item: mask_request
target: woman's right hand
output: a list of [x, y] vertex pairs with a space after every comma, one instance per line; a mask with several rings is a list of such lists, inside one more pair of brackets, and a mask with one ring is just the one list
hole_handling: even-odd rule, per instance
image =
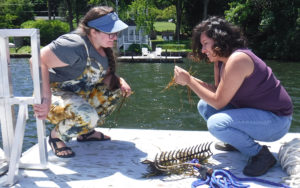
[[34, 113], [37, 118], [42, 120], [46, 119], [50, 110], [51, 100], [46, 98], [43, 98], [42, 100], [42, 104], [37, 104], [33, 105]]
[[176, 83], [184, 86], [188, 84], [190, 82], [191, 78], [191, 76], [187, 71], [180, 67], [176, 66], [174, 68], [174, 78]]

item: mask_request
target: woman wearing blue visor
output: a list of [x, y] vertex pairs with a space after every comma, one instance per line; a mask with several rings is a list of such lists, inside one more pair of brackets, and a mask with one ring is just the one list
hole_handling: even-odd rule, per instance
[[125, 23], [121, 21], [111, 7], [101, 6], [90, 9], [81, 21], [79, 26], [74, 32], [63, 35], [46, 46], [41, 51], [41, 66], [43, 86], [43, 97], [42, 104], [34, 105], [34, 111], [36, 116], [41, 119], [46, 119], [56, 126], [51, 132], [49, 138], [49, 143], [56, 156], [65, 158], [74, 156], [76, 154], [64, 143], [76, 136], [78, 141], [101, 141], [110, 140], [110, 138], [102, 133], [94, 130], [94, 128], [103, 124], [106, 117], [116, 109], [118, 102], [122, 96], [128, 97], [131, 93], [131, 89], [124, 79], [115, 74], [116, 68], [116, 63], [112, 48], [119, 32], [129, 27]]

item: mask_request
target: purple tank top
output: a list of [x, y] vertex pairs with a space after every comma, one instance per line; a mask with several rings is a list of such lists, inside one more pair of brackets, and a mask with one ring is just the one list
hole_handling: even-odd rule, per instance
[[291, 99], [287, 92], [272, 72], [271, 68], [269, 67], [249, 49], [239, 49], [234, 52], [242, 52], [250, 56], [254, 63], [254, 70], [252, 74], [247, 78], [246, 78], [237, 92], [230, 102], [233, 105], [238, 108], [255, 108], [270, 111], [277, 115], [282, 116], [292, 115], [293, 111], [293, 107]]

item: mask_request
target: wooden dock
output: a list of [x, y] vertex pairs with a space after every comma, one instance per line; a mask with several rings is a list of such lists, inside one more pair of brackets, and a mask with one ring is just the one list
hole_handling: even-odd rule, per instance
[[[75, 158], [63, 159], [55, 156], [48, 145], [49, 162], [47, 171], [22, 169], [19, 171], [18, 182], [13, 187], [28, 187], [32, 188], [41, 187], [65, 187], [63, 188], [107, 187], [122, 188], [126, 187], [137, 188], [144, 187], [154, 188], [158, 187], [163, 188], [176, 188], [191, 187], [191, 183], [198, 179], [192, 176], [184, 175], [160, 176], [149, 178], [142, 177], [147, 171], [147, 166], [140, 162], [145, 159], [153, 159], [157, 153], [179, 149], [194, 146], [201, 143], [218, 141], [207, 131], [187, 131], [165, 130], [125, 129], [112, 129], [102, 128], [102, 132], [112, 137], [112, 141], [100, 142], [89, 142], [79, 143], [73, 140], [67, 144], [73, 149], [76, 154]], [[215, 169], [228, 169], [235, 175], [239, 177], [246, 177], [241, 173], [247, 162], [247, 158], [238, 152], [224, 152], [215, 150], [212, 143], [211, 148], [213, 155], [207, 162]], [[282, 169], [278, 161], [277, 164], [266, 174], [258, 178], [278, 183], [282, 182], [282, 177], [288, 176]], [[279, 141], [264, 144], [270, 146], [270, 150], [277, 158], [277, 154], [281, 145], [286, 142], [300, 137], [300, 133], [289, 133]], [[21, 162], [34, 162], [38, 160], [38, 147], [37, 144], [22, 154]], [[241, 182], [257, 188], [264, 187], [273, 187], [269, 185], [253, 182]], [[6, 174], [0, 178], [0, 186], [5, 184]]]
[[[145, 159], [153, 159], [157, 153], [179, 149], [194, 146], [201, 143], [218, 141], [208, 132], [204, 131], [156, 130], [134, 129], [112, 129], [102, 128], [101, 131], [110, 136], [113, 140], [104, 142], [89, 142], [79, 143], [74, 140], [68, 143], [76, 154], [75, 158], [63, 159], [55, 156], [48, 145], [48, 149], [49, 161], [47, 170], [36, 170], [20, 169], [17, 183], [13, 187], [27, 187], [34, 188], [39, 187], [88, 188], [101, 187], [106, 188], [110, 187], [115, 188], [122, 188], [126, 187], [137, 188], [179, 188], [190, 187], [197, 177], [185, 175], [160, 176], [148, 178], [142, 178], [143, 174], [147, 172], [147, 166], [140, 162]], [[246, 177], [241, 173], [247, 162], [247, 158], [238, 152], [226, 152], [215, 150], [212, 143], [211, 148], [213, 156], [209, 158], [208, 163], [215, 169], [228, 169], [235, 175], [239, 177]], [[278, 183], [287, 175], [282, 169], [278, 161], [277, 164], [266, 174], [258, 178]], [[293, 138], [300, 137], [300, 133], [289, 133], [279, 141], [268, 143], [262, 143], [270, 146], [270, 150], [276, 157], [280, 147], [284, 142], [291, 141]], [[21, 162], [34, 162], [39, 160], [38, 149], [37, 144], [22, 154]], [[241, 182], [255, 188], [268, 187], [272, 186], [251, 181], [252, 182]], [[0, 186], [5, 184], [6, 174], [0, 178]], [[204, 188], [209, 186], [200, 186]]]
[[182, 63], [183, 61], [183, 60], [182, 56], [151, 56], [147, 55], [149, 56], [121, 56], [117, 58], [118, 62], [122, 62], [137, 63]]

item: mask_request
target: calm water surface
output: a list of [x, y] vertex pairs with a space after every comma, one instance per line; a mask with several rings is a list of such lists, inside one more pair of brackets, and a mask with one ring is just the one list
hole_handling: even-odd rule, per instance
[[[182, 130], [207, 130], [205, 123], [198, 113], [196, 106], [199, 99], [195, 94], [189, 92], [186, 87], [178, 86], [173, 86], [167, 89], [165, 88], [171, 80], [173, 73], [174, 64], [148, 63], [120, 63], [118, 66], [118, 74], [124, 78], [131, 86], [134, 93], [130, 98], [126, 99], [121, 108], [113, 113], [107, 120], [104, 127], [111, 128], [126, 128], [159, 129]], [[275, 74], [281, 81], [291, 96], [294, 104], [294, 113], [292, 125], [290, 132], [300, 132], [300, 79], [300, 63], [293, 63], [269, 61], [267, 63], [273, 70]], [[28, 61], [27, 59], [12, 59], [10, 67], [13, 75], [12, 79], [14, 94], [16, 96], [31, 96], [32, 92], [32, 83]], [[206, 64], [186, 61], [178, 65], [190, 71], [194, 76], [198, 77], [204, 81], [209, 82], [213, 82], [213, 66]], [[32, 108], [30, 106], [29, 113], [29, 119], [26, 126], [24, 145], [23, 150], [27, 149], [37, 142], [36, 136], [35, 119], [33, 116]], [[50, 124], [47, 124], [47, 135], [54, 126]]]

